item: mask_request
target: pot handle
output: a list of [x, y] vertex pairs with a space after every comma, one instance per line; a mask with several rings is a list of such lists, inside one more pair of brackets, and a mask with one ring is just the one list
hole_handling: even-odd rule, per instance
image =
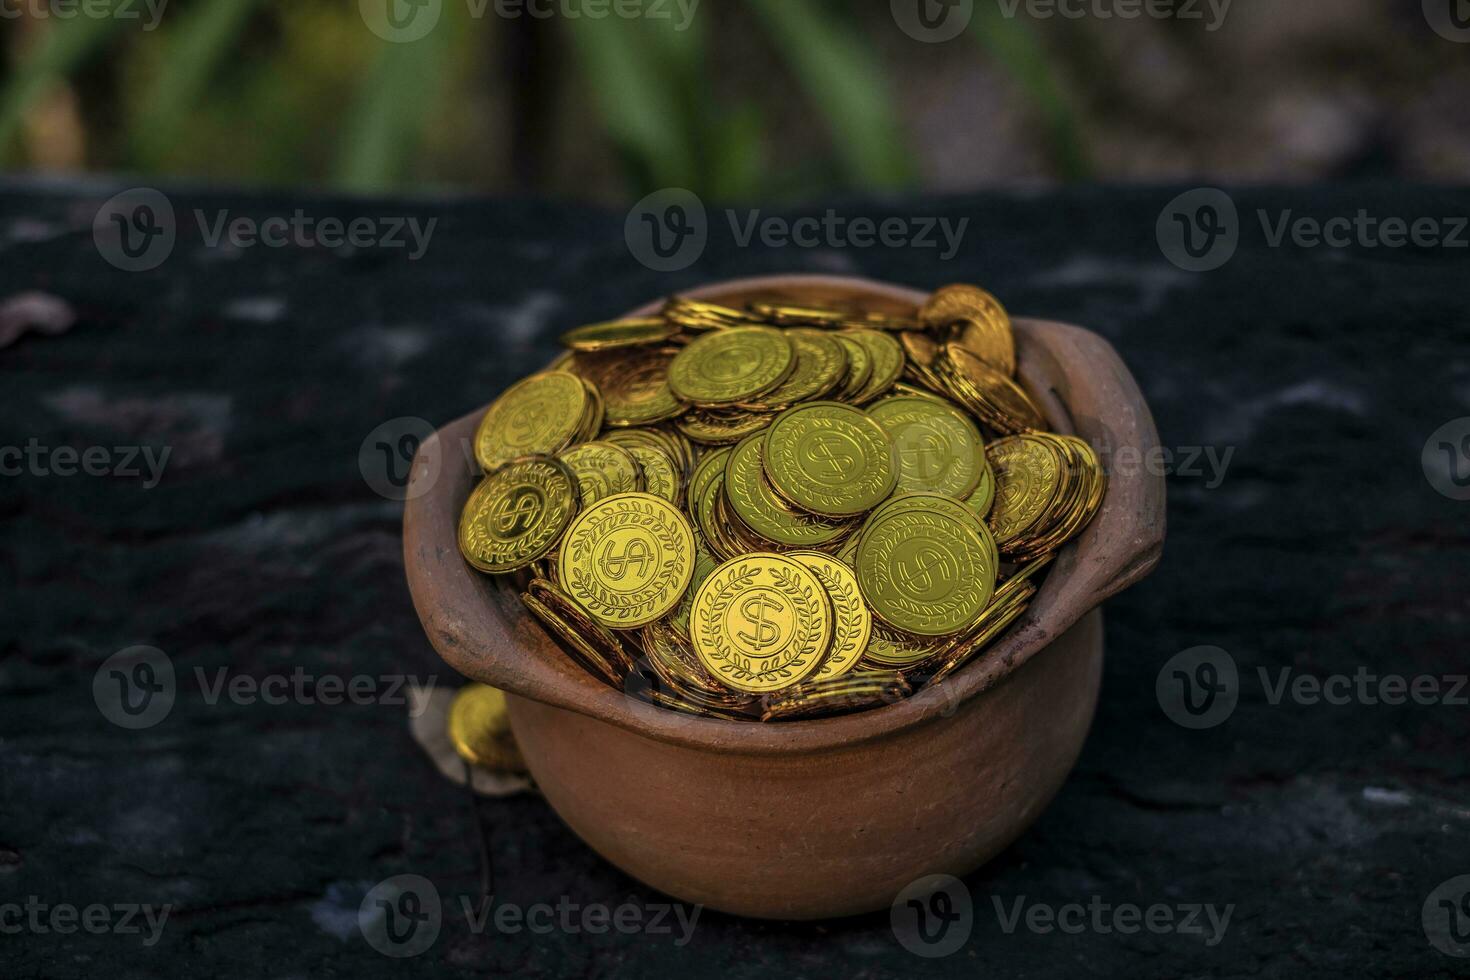
[[[1091, 331], [1051, 321], [1017, 320], [1016, 325], [1023, 384], [1042, 397], [1059, 428], [1069, 427], [1094, 447], [1108, 475], [1107, 492], [1099, 512], [1082, 535], [1077, 547], [1067, 548], [1058, 564], [1074, 566], [1058, 579], [1065, 584], [1047, 603], [1062, 615], [1058, 633], [1093, 608], [1147, 576], [1161, 558], [1166, 526], [1166, 492], [1163, 472], [1150, 472], [1158, 455], [1159, 437], [1153, 417], [1134, 378], [1112, 345]], [[1083, 551], [1090, 556], [1086, 565], [1078, 565], [1076, 556]]]

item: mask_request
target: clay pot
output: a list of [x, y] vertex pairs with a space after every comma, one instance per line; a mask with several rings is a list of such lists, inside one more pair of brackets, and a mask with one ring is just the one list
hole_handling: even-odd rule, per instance
[[[1102, 666], [1101, 602], [1149, 574], [1160, 556], [1165, 530], [1164, 481], [1141, 466], [1114, 467], [1103, 508], [1083, 534], [1062, 550], [1026, 614], [983, 656], [939, 686], [896, 704], [832, 719], [766, 724], [705, 719], [651, 707], [603, 684], [574, 664], [522, 606], [516, 592], [471, 569], [456, 550], [456, 522], [478, 475], [462, 461], [483, 407], [444, 428], [419, 451], [412, 485], [404, 526], [405, 564], [415, 605], [432, 645], [457, 671], [508, 691], [513, 729], [532, 774], [557, 814], [590, 846], [627, 873], [680, 900], [746, 916], [793, 919], [835, 917], [883, 908], [912, 880], [931, 873], [965, 874], [997, 854], [1035, 821], [1073, 767], [1094, 714]], [[1157, 443], [1156, 429], [1136, 383], [1109, 344], [1091, 332], [1058, 323], [1017, 319], [1019, 374], [1058, 431], [1077, 433], [1121, 460], [1146, 460]], [[770, 296], [815, 303], [858, 296], [896, 312], [922, 301], [924, 293], [862, 280], [793, 276], [712, 284], [688, 295], [733, 305]]]

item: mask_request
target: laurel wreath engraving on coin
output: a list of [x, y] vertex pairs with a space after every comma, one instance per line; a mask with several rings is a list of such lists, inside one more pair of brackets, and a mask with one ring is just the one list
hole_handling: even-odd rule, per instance
[[[631, 624], [654, 615], [667, 603], [672, 580], [679, 577], [682, 569], [692, 566], [692, 556], [686, 547], [685, 535], [668, 521], [664, 512], [654, 504], [625, 497], [619, 506], [595, 512], [583, 522], [579, 520], [565, 546], [568, 553], [562, 565], [570, 567], [565, 582], [573, 596], [596, 604], [600, 616], [619, 624]], [[657, 571], [639, 588], [624, 592], [615, 589], [595, 573], [596, 548], [616, 531], [629, 528], [647, 530], [654, 538], [660, 551], [645, 559], [656, 563]]]
[[735, 650], [725, 635], [724, 617], [731, 604], [754, 585], [761, 569], [740, 562], [725, 578], [714, 581], [715, 598], [707, 607], [697, 608], [699, 636], [709, 657], [727, 665], [725, 671], [731, 679], [741, 682], [766, 682], [775, 677], [793, 681], [798, 675], [790, 668], [799, 661], [812, 655], [813, 640], [818, 632], [818, 621], [814, 613], [817, 604], [811, 587], [797, 581], [794, 575], [779, 566], [771, 569], [769, 577], [780, 592], [791, 601], [796, 611], [793, 636], [781, 646], [781, 652], [757, 665], [753, 659]]

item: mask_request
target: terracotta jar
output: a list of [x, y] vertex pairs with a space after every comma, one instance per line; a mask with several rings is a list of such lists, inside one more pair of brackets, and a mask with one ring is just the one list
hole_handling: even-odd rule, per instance
[[[1113, 467], [1103, 507], [1089, 527], [1061, 551], [1025, 615], [985, 654], [940, 685], [894, 705], [830, 719], [764, 724], [705, 719], [649, 706], [605, 685], [570, 661], [510, 590], [465, 564], [455, 544], [458, 516], [478, 476], [463, 460], [483, 407], [444, 428], [420, 448], [404, 524], [405, 564], [415, 606], [432, 645], [460, 673], [506, 690], [515, 735], [533, 776], [557, 814], [590, 846], [624, 871], [677, 899], [747, 916], [800, 919], [841, 916], [885, 908], [912, 880], [930, 873], [966, 874], [998, 853], [1035, 821], [1073, 767], [1095, 711], [1103, 657], [1102, 601], [1147, 576], [1160, 556], [1165, 530], [1164, 479], [1141, 465]], [[1108, 459], [1145, 461], [1157, 443], [1156, 429], [1138, 387], [1112, 347], [1094, 333], [1058, 323], [1017, 319], [1020, 380], [1042, 405], [1053, 429], [1086, 437]], [[813, 303], [856, 297], [896, 313], [924, 300], [921, 292], [857, 279], [792, 276], [719, 283], [689, 292], [692, 297], [739, 305], [754, 297]]]

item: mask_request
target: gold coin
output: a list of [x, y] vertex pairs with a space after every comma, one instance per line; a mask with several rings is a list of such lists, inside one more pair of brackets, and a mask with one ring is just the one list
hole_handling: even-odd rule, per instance
[[803, 510], [829, 517], [847, 517], [867, 512], [892, 494], [899, 473], [893, 444], [880, 425], [858, 408], [835, 402], [814, 402], [791, 408], [776, 418], [764, 438], [763, 464], [767, 478], [780, 496]]
[[650, 666], [663, 685], [669, 692], [703, 707], [737, 708], [751, 703], [753, 695], [731, 691], [712, 676], [696, 656], [686, 637], [662, 623], [654, 623], [644, 628], [642, 635]]
[[996, 482], [993, 471], [982, 448], [979, 467], [981, 472], [981, 478], [975, 490], [965, 499], [965, 503], [983, 519], [988, 518], [994, 502], [996, 491]]
[[759, 409], [782, 409], [796, 403], [818, 398], [828, 393], [842, 381], [847, 369], [847, 355], [844, 347], [828, 334], [816, 329], [803, 328], [784, 331], [793, 348], [796, 358], [796, 365], [790, 376], [773, 390], [760, 397], [759, 403], [750, 407]]
[[662, 317], [648, 317], [627, 319], [584, 325], [562, 334], [561, 341], [564, 346], [575, 351], [597, 351], [636, 346], [664, 341], [678, 333], [680, 328]]
[[757, 535], [781, 547], [812, 548], [827, 544], [840, 538], [848, 530], [845, 523], [795, 511], [778, 496], [767, 481], [762, 464], [765, 436], [757, 434], [742, 441], [728, 457], [723, 486], [724, 499], [729, 503], [736, 516]]
[[539, 456], [509, 462], [487, 476], [471, 494], [462, 512], [458, 535], [460, 549], [467, 561], [482, 572], [505, 573], [530, 566], [552, 550], [579, 509], [579, 495], [576, 478], [566, 465], [555, 458]]
[[874, 708], [898, 702], [912, 693], [912, 688], [902, 674], [895, 670], [864, 671], [833, 678], [821, 677], [808, 680], [781, 691], [764, 696], [761, 720], [765, 722], [825, 716]]
[[666, 304], [660, 314], [666, 319], [685, 329], [693, 331], [704, 331], [734, 327], [758, 323], [759, 319], [733, 308], [713, 303], [674, 296]]
[[871, 364], [870, 374], [866, 383], [851, 400], [855, 404], [865, 404], [890, 389], [903, 373], [906, 361], [904, 350], [898, 340], [886, 333], [870, 329], [847, 329], [840, 335], [855, 341], [867, 351]]
[[563, 592], [544, 579], [532, 579], [521, 600], [550, 631], [566, 653], [585, 670], [614, 687], [621, 687], [626, 677], [636, 667], [632, 657], [613, 633], [591, 619], [585, 611]]
[[472, 765], [498, 772], [517, 773], [526, 771], [511, 729], [505, 695], [501, 690], [484, 684], [470, 683], [459, 689], [450, 706], [447, 723], [448, 734], [458, 754]]
[[938, 345], [928, 334], [914, 331], [908, 331], [899, 335], [898, 339], [908, 361], [922, 368], [931, 368], [938, 354]]
[[672, 461], [681, 482], [693, 471], [694, 463], [689, 442], [682, 435], [661, 427], [626, 427], [608, 430], [599, 436], [600, 440], [615, 444], [631, 450], [635, 446], [654, 450], [664, 454]]
[[864, 391], [873, 374], [872, 355], [865, 346], [844, 332], [835, 332], [832, 337], [844, 347], [848, 361], [848, 371], [840, 388], [833, 394], [834, 400], [852, 402]]
[[626, 493], [609, 497], [583, 510], [567, 530], [558, 555], [557, 571], [560, 587], [596, 621], [613, 629], [632, 629], [661, 618], [677, 605], [693, 574], [694, 541], [692, 528], [682, 512], [666, 501], [647, 493]]
[[841, 311], [820, 307], [762, 302], [751, 302], [747, 306], [750, 313], [768, 322], [789, 327], [828, 327], [840, 325], [848, 315]]
[[723, 475], [728, 456], [734, 451], [730, 446], [709, 451], [701, 456], [690, 477], [687, 496], [692, 506], [696, 500], [702, 499], [711, 482]]
[[708, 489], [701, 513], [701, 528], [706, 534], [712, 554], [721, 561], [754, 551], [768, 551], [773, 547], [746, 529], [741, 533], [744, 526], [730, 508], [724, 488], [725, 480], [723, 475]]
[[789, 686], [815, 673], [826, 655], [833, 636], [833, 610], [825, 590], [816, 575], [800, 563], [778, 555], [756, 553], [735, 558], [716, 568], [696, 593], [691, 621], [691, 638], [697, 658], [718, 681], [736, 690], [758, 694]]
[[643, 489], [643, 481], [637, 461], [628, 450], [609, 442], [585, 442], [560, 453], [558, 458], [568, 466], [576, 477], [582, 506], [586, 507], [615, 494], [639, 491]]
[[625, 447], [637, 462], [642, 472], [646, 491], [651, 493], [677, 506], [683, 506], [683, 485], [675, 463], [664, 450], [640, 445]]
[[675, 609], [668, 618], [667, 622], [676, 632], [687, 639], [689, 632], [689, 619], [695, 593], [704, 580], [712, 573], [718, 563], [708, 549], [700, 536], [696, 535], [694, 570], [689, 584]]
[[492, 404], [480, 422], [475, 435], [476, 458], [487, 473], [512, 459], [538, 454], [553, 455], [570, 445], [584, 429], [593, 397], [586, 384], [576, 375], [559, 371], [533, 375], [513, 385]]
[[966, 348], [953, 342], [941, 346], [934, 370], [936, 375], [950, 394], [963, 404], [987, 426], [1005, 434], [1014, 434], [1044, 427], [1045, 421], [1039, 408], [1023, 388], [1013, 380], [987, 364]]
[[941, 682], [967, 664], [992, 643], [1027, 609], [1031, 598], [1035, 594], [1036, 586], [1023, 582], [1003, 599], [998, 597], [987, 610], [982, 623], [971, 633], [956, 643], [941, 657], [937, 658], [934, 671], [925, 686]]
[[933, 494], [911, 494], [898, 497], [870, 516], [861, 533], [856, 568], [861, 589], [874, 613], [890, 626], [922, 637], [952, 634], [969, 626], [982, 613], [993, 592], [999, 558], [990, 532], [973, 512], [957, 501]]
[[977, 428], [963, 412], [937, 399], [919, 396], [897, 396], [882, 400], [869, 408], [868, 413], [888, 434], [896, 449], [899, 467], [898, 492], [934, 492], [962, 499], [970, 495], [980, 483], [985, 466], [984, 445]]
[[771, 414], [742, 410], [699, 409], [695, 408], [676, 420], [674, 424], [679, 432], [692, 441], [705, 445], [727, 445], [735, 443], [769, 425], [772, 418]]
[[676, 397], [669, 386], [668, 369], [677, 351], [667, 348], [650, 347], [610, 353], [577, 355], [576, 363], [579, 373], [594, 384], [604, 399], [604, 423], [609, 426], [620, 427], [650, 424], [674, 418], [688, 409], [688, 405]]
[[970, 285], [951, 285], [935, 291], [919, 311], [919, 319], [931, 328], [951, 327], [957, 330], [959, 342], [987, 364], [1008, 377], [1015, 375], [1017, 365], [1013, 330], [1009, 316], [998, 300], [986, 290]]
[[669, 367], [669, 383], [676, 396], [700, 406], [709, 407], [727, 406], [750, 401], [773, 389], [789, 376], [795, 365], [795, 354], [791, 344], [781, 331], [767, 327], [739, 327], [713, 332], [697, 338], [675, 356]]
[[1027, 534], [1041, 522], [1057, 495], [1061, 484], [1061, 460], [1053, 446], [1032, 436], [1017, 436], [1000, 440], [987, 447], [987, 458], [994, 473], [996, 484], [994, 503], [987, 520], [998, 545], [1003, 547]]
[[877, 311], [866, 311], [851, 315], [844, 320], [844, 326], [869, 328], [893, 332], [915, 331], [923, 328], [923, 324], [917, 319], [916, 314], [903, 315]]
[[858, 667], [865, 669], [890, 669], [911, 670], [929, 661], [944, 651], [948, 643], [948, 638], [920, 637], [894, 629], [879, 622], [874, 622], [868, 648]]
[[830, 652], [815, 676], [818, 680], [839, 677], [853, 669], [867, 649], [872, 625], [871, 615], [863, 599], [855, 576], [851, 569], [835, 558], [822, 552], [800, 551], [789, 553], [788, 557], [804, 565], [818, 576], [826, 590], [833, 606], [835, 617], [834, 636]]

